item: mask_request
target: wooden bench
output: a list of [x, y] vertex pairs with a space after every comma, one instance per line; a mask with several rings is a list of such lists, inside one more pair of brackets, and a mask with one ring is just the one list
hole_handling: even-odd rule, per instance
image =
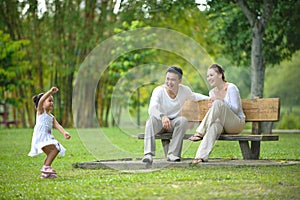
[[[260, 141], [278, 141], [280, 136], [271, 134], [262, 134], [260, 126], [261, 126], [261, 122], [275, 122], [279, 120], [280, 108], [280, 98], [262, 98], [260, 99], [243, 99], [242, 104], [243, 110], [246, 116], [246, 122], [252, 122], [252, 132], [249, 134], [229, 134], [231, 133], [222, 134], [217, 140], [238, 141], [239, 143], [243, 158], [244, 159], [259, 159], [260, 153]], [[194, 102], [188, 101], [183, 105], [182, 115], [186, 117], [189, 122], [195, 122], [200, 123], [208, 110], [208, 100], [202, 100], [204, 101]], [[161, 134], [156, 134], [155, 139], [161, 139], [165, 155], [167, 154], [170, 141], [173, 133], [165, 133]], [[138, 139], [144, 139], [144, 134], [138, 134]], [[184, 139], [187, 139], [194, 134], [185, 134]], [[251, 142], [251, 145], [248, 143]]]
[[0, 114], [2, 117], [2, 121], [0, 121], [0, 125], [3, 124], [4, 124], [6, 128], [10, 128], [11, 123], [12, 124], [17, 126], [19, 122], [16, 120], [9, 120], [8, 117], [8, 112], [1, 112]]

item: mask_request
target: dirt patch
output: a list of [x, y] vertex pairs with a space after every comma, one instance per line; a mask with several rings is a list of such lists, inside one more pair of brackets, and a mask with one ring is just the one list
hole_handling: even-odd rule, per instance
[[154, 159], [152, 165], [146, 164], [142, 162], [140, 158], [132, 159], [134, 158], [123, 158], [125, 159], [107, 160], [102, 160], [96, 161], [75, 163], [72, 165], [74, 168], [89, 169], [113, 169], [122, 171], [126, 171], [145, 172], [159, 170], [165, 168], [170, 168], [189, 167], [193, 166], [198, 167], [224, 166], [263, 166], [286, 165], [296, 165], [300, 164], [300, 160], [254, 160], [232, 159], [211, 159], [207, 162], [195, 165], [191, 163], [193, 159], [186, 158], [181, 160], [181, 162], [167, 162], [165, 158], [160, 158]]

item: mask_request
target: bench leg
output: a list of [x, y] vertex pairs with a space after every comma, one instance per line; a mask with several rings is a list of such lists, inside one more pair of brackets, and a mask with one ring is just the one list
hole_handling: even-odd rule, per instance
[[170, 140], [168, 139], [161, 139], [162, 144], [165, 156], [166, 158], [168, 153]]
[[251, 143], [251, 147], [250, 149], [249, 142], [247, 141], [239, 141], [240, 147], [242, 153], [243, 159], [247, 160], [254, 159], [259, 159], [260, 147], [260, 142], [258, 141], [252, 141]]
[[10, 128], [10, 124], [8, 123], [6, 123], [6, 128]]
[[251, 146], [252, 158], [250, 159], [259, 159], [260, 153], [260, 141], [253, 141], [251, 142]]

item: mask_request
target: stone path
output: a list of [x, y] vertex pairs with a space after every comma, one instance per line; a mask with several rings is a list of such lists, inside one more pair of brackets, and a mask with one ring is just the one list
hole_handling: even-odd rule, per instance
[[232, 159], [209, 159], [209, 161], [205, 163], [201, 163], [197, 165], [192, 165], [192, 159], [187, 158], [182, 160], [181, 162], [169, 162], [165, 160], [167, 159], [162, 158], [158, 158], [154, 159], [152, 165], [148, 165], [142, 162], [140, 158], [133, 159], [131, 158], [123, 158], [125, 159], [108, 160], [74, 163], [73, 166], [74, 168], [91, 169], [113, 169], [122, 171], [135, 172], [145, 172], [159, 170], [166, 168], [190, 167], [192, 166], [201, 167], [224, 166], [269, 166], [282, 165], [280, 166], [289, 165], [300, 165], [300, 160], [254, 160]]

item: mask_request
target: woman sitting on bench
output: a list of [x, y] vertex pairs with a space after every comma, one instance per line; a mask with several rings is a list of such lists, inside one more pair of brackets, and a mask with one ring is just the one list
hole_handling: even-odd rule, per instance
[[216, 140], [218, 139], [222, 132], [239, 133], [244, 129], [245, 125], [245, 116], [242, 109], [241, 100], [238, 88], [235, 84], [226, 82], [223, 68], [220, 65], [214, 64], [209, 67], [207, 74], [207, 80], [212, 87], [215, 87], [208, 93], [211, 98], [211, 103], [208, 105], [209, 109], [200, 125], [196, 130], [196, 133], [189, 140], [196, 141], [203, 139], [197, 151], [193, 164], [197, 164], [201, 162], [207, 162]]

